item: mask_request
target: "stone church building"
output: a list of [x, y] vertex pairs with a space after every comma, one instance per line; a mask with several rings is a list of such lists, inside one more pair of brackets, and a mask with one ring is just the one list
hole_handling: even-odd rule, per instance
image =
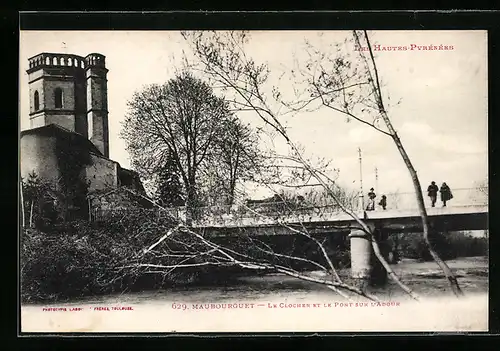
[[20, 142], [21, 177], [25, 179], [33, 172], [41, 178], [68, 192], [77, 193], [83, 191], [90, 193], [124, 186], [144, 194], [144, 189], [137, 173], [121, 167], [119, 163], [109, 158], [109, 141], [107, 83], [107, 70], [104, 56], [95, 52], [84, 57], [69, 54], [41, 53], [29, 59], [29, 67], [27, 71], [29, 79], [30, 129], [21, 131]]

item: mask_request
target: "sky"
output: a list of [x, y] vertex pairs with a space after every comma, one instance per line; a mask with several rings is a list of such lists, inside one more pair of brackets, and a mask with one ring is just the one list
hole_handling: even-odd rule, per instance
[[[393, 101], [401, 100], [401, 104], [387, 108], [389, 115], [424, 186], [433, 180], [439, 183], [446, 181], [452, 189], [473, 187], [474, 182], [486, 180], [488, 172], [488, 146], [487, 31], [378, 31], [373, 33], [374, 44], [385, 46], [420, 45], [453, 45], [453, 50], [380, 51], [376, 53], [376, 62], [385, 87], [383, 92]], [[119, 162], [122, 167], [130, 168], [130, 160], [119, 134], [127, 108], [126, 104], [134, 92], [151, 83], [163, 83], [174, 77], [187, 46], [177, 31], [20, 31], [20, 130], [29, 129], [29, 115], [28, 58], [42, 52], [69, 53], [84, 56], [90, 53], [100, 53], [106, 56], [108, 72], [108, 95], [110, 142], [110, 158]], [[411, 178], [393, 142], [387, 137], [356, 121], [346, 122], [344, 118], [324, 109], [311, 113], [299, 114], [287, 120], [290, 136], [304, 147], [308, 154], [332, 160], [332, 166], [340, 170], [338, 184], [356, 188], [360, 178], [358, 148], [362, 149], [363, 185], [365, 189], [377, 185], [377, 192], [412, 191]], [[291, 57], [302, 48], [304, 39], [317, 40], [319, 33], [312, 31], [261, 31], [252, 33], [248, 52], [257, 63], [268, 63], [272, 70], [291, 64]], [[349, 32], [324, 32], [321, 40], [336, 40]], [[265, 190], [254, 190], [255, 197], [265, 196]], [[245, 117], [251, 123], [258, 124], [255, 118]], [[378, 182], [375, 182], [375, 168], [378, 168]]]

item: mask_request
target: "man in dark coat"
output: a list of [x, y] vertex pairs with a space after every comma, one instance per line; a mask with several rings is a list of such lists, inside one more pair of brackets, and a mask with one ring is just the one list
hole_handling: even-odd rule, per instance
[[451, 190], [448, 185], [444, 182], [443, 183], [440, 189], [441, 196], [441, 200], [443, 203], [443, 207], [446, 207], [446, 202], [452, 199], [453, 197]]
[[432, 181], [427, 190], [428, 192], [428, 196], [430, 197], [432, 205], [432, 207], [435, 207], [435, 204], [437, 199], [438, 187], [435, 183], [436, 182]]
[[387, 202], [387, 200], [386, 195], [382, 195], [381, 200], [379, 203], [379, 205], [384, 209], [382, 210], [386, 210]]
[[368, 204], [366, 209], [367, 211], [371, 211], [375, 210], [375, 201], [376, 195], [374, 192], [374, 188], [371, 188], [369, 193], [368, 194]]

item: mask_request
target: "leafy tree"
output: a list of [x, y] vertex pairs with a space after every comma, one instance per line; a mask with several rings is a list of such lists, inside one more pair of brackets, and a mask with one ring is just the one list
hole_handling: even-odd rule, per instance
[[33, 171], [22, 181], [23, 203], [25, 224], [29, 227], [44, 227], [52, 225], [64, 219], [64, 215], [67, 206], [65, 197], [57, 190], [55, 185], [50, 183], [39, 177], [37, 173]]
[[169, 162], [178, 170], [183, 189], [189, 222], [195, 214], [194, 208], [201, 205], [202, 196], [207, 190], [207, 174], [225, 177], [217, 182], [227, 181], [234, 190], [235, 179], [240, 176], [239, 168], [244, 158], [231, 158], [237, 165], [230, 163], [231, 169], [227, 172], [217, 172], [229, 164], [221, 159], [226, 149], [221, 142], [221, 138], [232, 140], [233, 145], [241, 146], [250, 144], [237, 142], [236, 138], [240, 136], [230, 131], [238, 125], [224, 98], [216, 96], [209, 85], [189, 73], [184, 72], [162, 85], [152, 84], [135, 93], [128, 104], [129, 108], [121, 135], [125, 140], [132, 159], [132, 164], [146, 180], [157, 179], [161, 168]]
[[216, 136], [216, 146], [213, 151], [213, 159], [220, 161], [217, 167], [212, 167], [211, 170], [217, 189], [211, 194], [223, 194], [223, 203], [226, 205], [233, 205], [236, 194], [236, 187], [238, 183], [254, 179], [254, 175], [259, 172], [262, 167], [262, 156], [259, 151], [257, 136], [249, 126], [244, 124], [233, 116], [221, 122], [221, 126], [225, 133]]
[[165, 165], [159, 170], [158, 181], [158, 187], [156, 196], [162, 206], [170, 207], [181, 206], [184, 204], [184, 195], [182, 185], [180, 179], [179, 173], [175, 162], [172, 157], [168, 157]]
[[[293, 160], [312, 178], [323, 187], [342, 210], [351, 216], [370, 238], [375, 255], [389, 274], [402, 289], [414, 298], [419, 299], [398, 277], [384, 258], [371, 228], [355, 213], [344, 205], [333, 191], [331, 178], [312, 164], [290, 136], [282, 118], [287, 114], [307, 110], [311, 104], [326, 102], [338, 112], [344, 112], [353, 119], [372, 125], [383, 134], [391, 137], [404, 160], [414, 182], [419, 202], [423, 207], [423, 201], [416, 174], [392, 125], [384, 106], [377, 67], [370, 49], [370, 57], [354, 57], [353, 65], [348, 61], [350, 57], [342, 57], [327, 65], [316, 64], [311, 72], [331, 76], [324, 85], [325, 89], [314, 94], [318, 87], [306, 79], [301, 84], [294, 84], [294, 70], [282, 74], [278, 80], [286, 74], [296, 96], [292, 98], [293, 103], [288, 102], [285, 92], [269, 79], [272, 72], [268, 65], [256, 63], [245, 49], [249, 40], [249, 33], [233, 31], [227, 32], [182, 32], [182, 34], [191, 46], [201, 70], [212, 78], [224, 89], [234, 93], [234, 99], [230, 101], [237, 109], [254, 111], [255, 115], [285, 141], [290, 149]], [[456, 294], [461, 293], [453, 273], [437, 255], [433, 255], [436, 261], [445, 272]], [[359, 110], [354, 111], [348, 104], [358, 103], [372, 105], [373, 114], [356, 115]], [[370, 47], [370, 42], [367, 34], [353, 31], [353, 38], [345, 40], [358, 45], [362, 39]], [[428, 222], [425, 209], [420, 208], [424, 227], [424, 237], [427, 238]], [[348, 90], [359, 88], [358, 92], [368, 94], [358, 99]], [[317, 57], [313, 57], [311, 61], [319, 61], [328, 56], [326, 49]], [[364, 115], [375, 116], [373, 123], [362, 120]], [[354, 51], [341, 49], [335, 52], [345, 56]], [[379, 128], [377, 124], [380, 120], [384, 121], [387, 130]], [[312, 66], [298, 61], [298, 68]], [[354, 86], [344, 78], [354, 80]], [[347, 76], [337, 77], [347, 72]], [[432, 252], [432, 248], [429, 243], [428, 248]], [[338, 86], [330, 86], [334, 82]], [[361, 108], [358, 113], [364, 113]]]

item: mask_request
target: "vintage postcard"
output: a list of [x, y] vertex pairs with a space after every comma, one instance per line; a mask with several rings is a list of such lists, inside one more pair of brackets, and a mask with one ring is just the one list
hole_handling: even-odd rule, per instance
[[21, 331], [57, 333], [144, 332], [183, 333], [206, 332], [457, 332], [488, 331], [488, 97], [487, 32], [481, 30], [417, 31], [20, 31], [20, 269]]

